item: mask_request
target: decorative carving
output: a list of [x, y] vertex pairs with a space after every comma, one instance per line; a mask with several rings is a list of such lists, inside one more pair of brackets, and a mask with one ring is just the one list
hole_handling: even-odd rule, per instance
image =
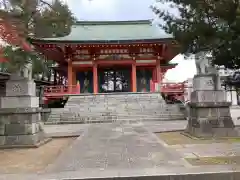
[[28, 63], [24, 68], [23, 71], [23, 77], [29, 80], [33, 79], [32, 78], [32, 63]]
[[140, 48], [140, 53], [153, 53], [154, 52], [153, 48]]
[[22, 90], [21, 86], [19, 85], [21, 84], [17, 84], [17, 83], [13, 85], [12, 91], [15, 92], [21, 92]]
[[195, 61], [197, 72], [197, 74], [218, 74], [218, 73], [215, 67], [213, 66], [211, 61], [212, 61], [210, 57], [208, 57], [206, 52], [200, 52], [195, 55]]
[[79, 49], [75, 51], [74, 55], [77, 55], [86, 54], [84, 55], [88, 54], [89, 54], [89, 53], [88, 49], [80, 49], [79, 51]]
[[214, 84], [213, 80], [209, 79], [210, 80], [206, 80], [206, 85], [209, 86], [213, 86]]
[[111, 60], [120, 60], [121, 58], [121, 56], [117, 54], [112, 54], [114, 55], [109, 55], [104, 59]]

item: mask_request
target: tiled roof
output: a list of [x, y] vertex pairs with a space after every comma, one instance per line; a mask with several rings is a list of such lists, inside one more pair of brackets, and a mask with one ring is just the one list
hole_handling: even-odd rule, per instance
[[157, 26], [151, 24], [151, 21], [147, 20], [141, 20], [137, 21], [84, 21], [78, 22], [72, 26], [72, 31], [68, 36], [55, 38], [49, 38], [39, 39], [37, 40], [54, 41], [60, 41], [85, 42], [114, 41], [145, 41], [152, 40], [171, 39], [172, 37], [171, 35], [167, 34]]

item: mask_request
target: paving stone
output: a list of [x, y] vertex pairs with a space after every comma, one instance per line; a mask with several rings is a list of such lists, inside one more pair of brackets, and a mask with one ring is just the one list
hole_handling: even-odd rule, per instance
[[188, 157], [190, 153], [191, 153], [199, 157], [207, 157], [226, 156], [232, 156], [230, 155], [240, 156], [240, 143], [232, 143], [234, 144], [226, 143], [216, 143], [212, 144], [200, 144], [186, 145], [178, 148], [175, 150], [184, 156], [184, 157]]
[[162, 166], [184, 166], [179, 156], [177, 156], [169, 152], [164, 146], [159, 143], [153, 134], [146, 130], [142, 124], [133, 125], [125, 124], [119, 124], [116, 123], [112, 124], [90, 125], [83, 135], [83, 136], [78, 138], [72, 147], [58, 158], [55, 163], [49, 166], [47, 172], [65, 171], [74, 170], [81, 170], [86, 168], [97, 169], [138, 168], [148, 168]]

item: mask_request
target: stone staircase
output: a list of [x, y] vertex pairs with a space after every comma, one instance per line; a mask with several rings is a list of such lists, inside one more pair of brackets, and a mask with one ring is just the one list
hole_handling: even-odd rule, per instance
[[159, 93], [119, 93], [114, 94], [110, 94], [86, 95], [70, 96], [64, 108], [58, 109], [52, 109], [51, 114], [47, 123], [55, 124], [62, 123], [98, 123], [120, 121], [126, 121], [130, 122], [141, 121], [150, 121], [173, 120], [184, 120], [185, 118], [183, 114], [180, 110], [179, 105], [170, 105], [166, 104], [162, 97]]

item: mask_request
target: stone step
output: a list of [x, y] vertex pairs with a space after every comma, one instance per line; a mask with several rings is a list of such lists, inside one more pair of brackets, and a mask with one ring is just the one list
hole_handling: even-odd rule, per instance
[[137, 115], [129, 114], [131, 115], [124, 114], [120, 115], [122, 114], [99, 114], [101, 115], [92, 114], [94, 115], [90, 114], [77, 114], [71, 113], [73, 114], [63, 114], [58, 117], [62, 118], [77, 117], [91, 117], [98, 118], [111, 116], [112, 117], [122, 117], [133, 118], [150, 117], [160, 117], [158, 118], [162, 117], [175, 116], [182, 116], [184, 115], [179, 113], [173, 114], [169, 114], [153, 115], [144, 115], [146, 114], [141, 115]]
[[75, 120], [79, 119], [84, 120], [89, 120], [89, 119], [93, 120], [97, 120], [114, 119], [120, 120], [123, 119], [173, 119], [171, 118], [178, 119], [184, 119], [184, 116], [182, 115], [169, 115], [153, 116], [120, 116], [112, 115], [114, 116], [109, 115], [111, 116], [61, 116], [60, 120], [71, 120], [75, 119]]
[[83, 106], [76, 106], [68, 107], [66, 106], [64, 110], [68, 109], [69, 110], [74, 109], [78, 110], [85, 109], [93, 108], [104, 109], [113, 109], [122, 108], [127, 109], [125, 108], [138, 109], [144, 109], [155, 110], [151, 108], [161, 108], [158, 110], [165, 109], [171, 110], [178, 109], [180, 108], [178, 107], [168, 107], [167, 105], [165, 106], [159, 105], [151, 106], [153, 105], [149, 106], [145, 105], [146, 106], [132, 106], [122, 105], [114, 106], [106, 105], [96, 106], [87, 105]]
[[[160, 116], [169, 115], [167, 116], [172, 115], [182, 115], [182, 113], [170, 113], [154, 114], [138, 113], [138, 115], [137, 115], [133, 113], [123, 113], [125, 114], [121, 113], [123, 114], [111, 113], [81, 113], [71, 112], [73, 113], [65, 114], [60, 114], [60, 116], [73, 116], [71, 115], [76, 116], [111, 116], [109, 115], [114, 116], [137, 116], [135, 117], [142, 116]], [[57, 115], [56, 117], [58, 117]]]
[[49, 116], [49, 119], [59, 119], [61, 116], [60, 115], [58, 116], [52, 117], [54, 116]]
[[185, 120], [184, 118], [174, 117], [169, 118], [171, 119], [167, 118], [152, 118], [136, 119], [117, 119], [113, 118], [99, 119], [70, 119], [57, 121], [49, 121], [45, 123], [47, 124], [79, 124], [96, 123], [106, 123], [119, 122], [133, 122], [150, 121], [161, 121], [178, 120]]
[[134, 121], [141, 120], [145, 121], [154, 120], [154, 121], [161, 120], [169, 120], [184, 119], [183, 115], [180, 111], [179, 107], [175, 105], [167, 105], [164, 101], [159, 93], [138, 93], [134, 94], [128, 93], [122, 93], [124, 94], [84, 95], [74, 96], [70, 96], [64, 108], [65, 109], [53, 109], [49, 119], [48, 123], [61, 123], [66, 122], [71, 123], [76, 122], [74, 123], [104, 122], [127, 121]]

